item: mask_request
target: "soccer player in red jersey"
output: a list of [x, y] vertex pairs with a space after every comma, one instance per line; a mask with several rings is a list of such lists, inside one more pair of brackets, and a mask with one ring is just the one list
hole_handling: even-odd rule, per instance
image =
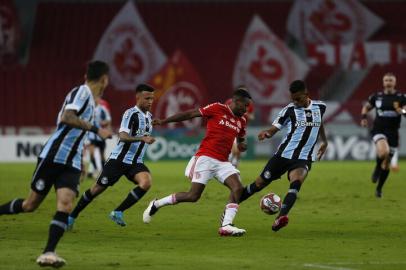
[[[236, 140], [234, 140], [233, 146], [231, 152], [231, 153], [229, 156], [229, 161], [233, 164], [231, 165], [235, 166], [237, 169], [241, 158], [241, 153], [239, 149], [238, 148], [238, 144]], [[254, 106], [252, 101], [251, 101], [244, 116], [245, 117], [247, 121], [252, 120], [254, 120], [255, 116], [254, 111]], [[225, 104], [229, 106], [232, 102], [232, 98], [231, 98], [227, 100], [226, 100]]]
[[229, 188], [231, 192], [228, 204], [226, 206], [222, 218], [221, 226], [218, 231], [221, 236], [242, 236], [246, 231], [233, 225], [234, 218], [238, 210], [240, 197], [242, 193], [243, 187], [240, 180], [239, 172], [228, 160], [229, 155], [235, 138], [237, 138], [239, 150], [244, 151], [248, 148], [245, 142], [246, 124], [246, 120], [244, 116], [252, 98], [245, 88], [240, 88], [234, 91], [231, 104], [229, 105], [218, 103], [213, 103], [201, 108], [178, 113], [163, 120], [157, 119], [153, 121], [153, 125], [161, 125], [173, 122], [178, 122], [188, 120], [197, 117], [205, 117], [207, 120], [207, 131], [196, 154], [192, 157], [187, 166], [185, 172], [185, 176], [191, 180], [191, 189], [187, 192], [179, 192], [160, 199], [152, 200], [143, 215], [143, 223], [149, 223], [153, 215], [163, 206], [172, 205], [183, 202], [196, 202], [200, 197], [206, 185], [211, 178], [214, 178]]

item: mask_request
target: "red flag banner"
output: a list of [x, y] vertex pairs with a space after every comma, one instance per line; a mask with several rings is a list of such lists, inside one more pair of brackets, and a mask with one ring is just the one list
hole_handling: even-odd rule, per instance
[[13, 2], [12, 0], [4, 0], [0, 2], [0, 66], [6, 66], [11, 65], [17, 63], [18, 59], [17, 51], [20, 44], [21, 37], [20, 26], [19, 18]]
[[[150, 83], [158, 90], [155, 93], [154, 118], [165, 118], [178, 112], [197, 108], [203, 105], [207, 102], [207, 91], [200, 78], [197, 72], [193, 66], [182, 52], [179, 49], [152, 79]], [[172, 123], [168, 124], [168, 128], [183, 127], [191, 129], [198, 128], [201, 124], [201, 118], [196, 118], [178, 123]]]
[[242, 84], [248, 87], [253, 97], [255, 103], [264, 105], [285, 103], [289, 101], [288, 88], [290, 82], [296, 79], [301, 79], [305, 77], [309, 69], [306, 63], [295, 54], [274, 34], [258, 16], [254, 16], [246, 32], [239, 54], [234, 70], [233, 83], [235, 87]]
[[288, 18], [287, 29], [295, 38], [303, 42], [322, 43], [345, 43], [357, 41], [363, 41], [367, 39], [382, 26], [383, 20], [371, 12], [366, 8], [357, 0], [296, 0], [292, 8]]
[[103, 35], [94, 54], [94, 59], [106, 61], [110, 66], [111, 70], [110, 73], [112, 86], [119, 90], [134, 90], [137, 84], [147, 81], [166, 63], [166, 57], [163, 53], [150, 33], [144, 24], [135, 6], [132, 1], [128, 1], [114, 18]]

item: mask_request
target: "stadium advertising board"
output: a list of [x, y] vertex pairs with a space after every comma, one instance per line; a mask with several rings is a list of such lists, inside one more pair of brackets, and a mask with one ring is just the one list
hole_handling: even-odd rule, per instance
[[[201, 136], [174, 136], [156, 136], [156, 142], [149, 147], [146, 154], [147, 159], [152, 161], [165, 160], [176, 160], [189, 159], [195, 152], [200, 145]], [[374, 159], [375, 150], [372, 141], [367, 137], [358, 135], [348, 136], [334, 135], [329, 137], [329, 145], [326, 153], [324, 159], [329, 160], [369, 160]], [[48, 137], [43, 135], [39, 136], [23, 136], [0, 136], [0, 146], [2, 150], [0, 157], [0, 162], [33, 162], [35, 161]], [[267, 158], [273, 154], [280, 141], [277, 137], [271, 141], [272, 146], [269, 150], [269, 154], [259, 150], [264, 149], [264, 142], [258, 142], [252, 134], [248, 138], [248, 151], [244, 154], [244, 159], [253, 159], [259, 157]], [[110, 153], [116, 143], [117, 138], [113, 138], [112, 140], [108, 140], [107, 145], [106, 153]], [[400, 149], [400, 155], [404, 155], [404, 149]]]

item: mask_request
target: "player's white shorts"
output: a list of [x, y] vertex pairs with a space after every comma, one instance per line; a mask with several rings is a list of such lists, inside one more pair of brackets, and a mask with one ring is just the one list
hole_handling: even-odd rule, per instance
[[200, 183], [206, 185], [211, 178], [215, 178], [216, 179], [223, 184], [226, 179], [232, 174], [236, 174], [239, 176], [240, 172], [228, 161], [220, 161], [216, 159], [206, 156], [193, 156], [190, 160], [186, 168], [185, 172], [185, 176], [189, 178], [193, 182]]

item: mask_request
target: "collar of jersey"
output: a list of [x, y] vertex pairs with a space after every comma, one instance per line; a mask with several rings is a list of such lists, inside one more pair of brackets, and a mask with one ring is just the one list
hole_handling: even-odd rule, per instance
[[296, 109], [302, 109], [307, 110], [311, 109], [312, 104], [312, 100], [310, 98], [310, 102], [308, 106], [309, 107], [297, 107], [295, 106]]
[[147, 116], [147, 113], [145, 113], [136, 105], [135, 104], [134, 108], [145, 116]]
[[235, 115], [229, 106], [229, 105], [226, 104], [227, 107], [233, 116], [235, 116]]

